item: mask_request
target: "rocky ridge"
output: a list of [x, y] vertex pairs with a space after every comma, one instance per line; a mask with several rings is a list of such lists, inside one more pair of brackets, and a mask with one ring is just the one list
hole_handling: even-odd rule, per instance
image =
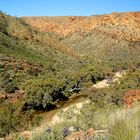
[[22, 19], [29, 24], [43, 32], [50, 32], [63, 36], [67, 36], [74, 33], [91, 32], [95, 31], [100, 32], [102, 32], [116, 38], [125, 39], [131, 41], [140, 40], [140, 12], [132, 12], [128, 13], [117, 13], [107, 14], [99, 16], [100, 15], [95, 16], [83, 17], [76, 16], [64, 17], [23, 17]]

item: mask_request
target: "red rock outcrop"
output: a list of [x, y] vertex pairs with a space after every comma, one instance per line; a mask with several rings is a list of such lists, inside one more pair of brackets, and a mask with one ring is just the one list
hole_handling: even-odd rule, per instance
[[136, 104], [140, 104], [140, 89], [136, 89], [134, 90], [130, 90], [127, 92], [126, 93], [123, 98], [124, 103], [126, 108], [131, 108]]

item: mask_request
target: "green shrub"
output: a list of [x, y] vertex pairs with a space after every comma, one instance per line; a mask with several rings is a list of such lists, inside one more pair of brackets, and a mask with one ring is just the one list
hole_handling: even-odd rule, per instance
[[[15, 86], [14, 82], [10, 79], [10, 75], [6, 70], [4, 73], [3, 71], [0, 75], [0, 80], [1, 80], [0, 84], [1, 90], [2, 88], [4, 92], [9, 93], [14, 93], [15, 91]], [[11, 80], [11, 81], [10, 82], [10, 80]]]
[[27, 139], [23, 137], [25, 136], [17, 135], [13, 137], [15, 138], [13, 139], [18, 140], [25, 140]]
[[29, 124], [30, 117], [32, 113], [29, 113], [29, 112], [25, 114], [21, 112], [22, 106], [22, 104], [14, 104], [14, 105], [9, 103], [8, 104], [4, 104], [6, 105], [0, 109], [0, 136], [2, 137], [7, 135], [12, 132], [18, 132], [22, 130], [26, 130], [24, 129], [28, 128], [28, 124]]
[[0, 73], [0, 77], [1, 85], [0, 83], [1, 88], [4, 88], [9, 82], [10, 74], [8, 72], [4, 72], [4, 70]]
[[102, 107], [107, 104], [108, 100], [108, 98], [109, 98], [106, 90], [102, 89], [97, 89], [91, 88], [91, 90], [90, 88], [88, 92], [90, 92], [86, 94], [88, 94], [88, 96], [93, 103], [98, 107]]
[[39, 133], [34, 133], [30, 139], [28, 140], [63, 140], [64, 139], [63, 134], [61, 129], [56, 129], [54, 128], [51, 133], [48, 133], [45, 131], [46, 132], [42, 131], [44, 132], [37, 134]]
[[4, 91], [7, 93], [11, 93], [15, 92], [15, 86], [13, 82], [8, 83], [4, 88]]
[[31, 125], [34, 127], [36, 127], [40, 125], [43, 118], [41, 116], [37, 115], [36, 117], [35, 115], [31, 121]]
[[51, 78], [46, 80], [44, 79], [36, 79], [30, 80], [25, 83], [23, 87], [25, 91], [25, 97], [24, 95], [25, 101], [25, 102], [33, 108], [35, 107], [39, 107], [40, 106], [44, 108], [44, 109], [48, 107], [52, 104], [53, 104], [53, 102], [60, 99], [64, 96], [62, 92], [63, 86], [65, 86], [63, 82], [54, 78]]

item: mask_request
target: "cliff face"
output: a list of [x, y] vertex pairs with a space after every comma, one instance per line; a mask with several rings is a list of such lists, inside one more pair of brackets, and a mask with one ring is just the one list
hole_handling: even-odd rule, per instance
[[23, 20], [29, 24], [43, 32], [50, 32], [63, 36], [67, 36], [71, 34], [83, 32], [92, 32], [96, 31], [105, 33], [115, 37], [133, 41], [140, 40], [140, 12], [131, 12], [129, 13], [115, 13], [104, 15], [97, 16], [81, 17], [76, 16], [66, 17], [23, 17]]

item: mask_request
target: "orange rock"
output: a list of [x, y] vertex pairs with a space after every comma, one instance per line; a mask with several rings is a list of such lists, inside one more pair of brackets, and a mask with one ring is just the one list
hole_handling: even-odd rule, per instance
[[95, 129], [91, 128], [87, 130], [87, 136], [90, 138], [92, 138], [95, 134], [94, 130]]
[[133, 107], [134, 103], [137, 103], [135, 102], [140, 103], [140, 89], [136, 89], [134, 90], [130, 90], [127, 92], [126, 93], [123, 98], [124, 103], [126, 107], [126, 108], [130, 108]]
[[0, 99], [6, 99], [7, 97], [5, 94], [1, 93], [0, 94]]

